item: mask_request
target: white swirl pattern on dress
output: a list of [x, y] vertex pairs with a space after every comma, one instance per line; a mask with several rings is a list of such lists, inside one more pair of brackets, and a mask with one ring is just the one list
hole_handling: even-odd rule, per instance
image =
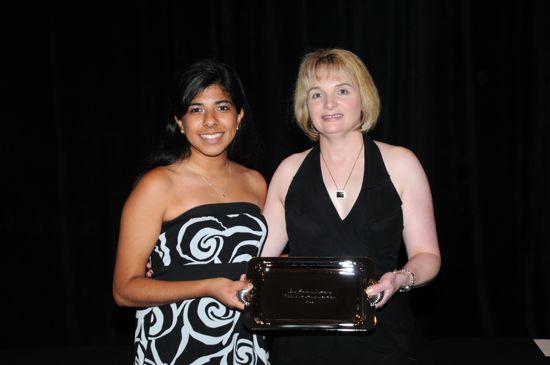
[[[176, 363], [192, 339], [206, 346], [212, 346], [214, 352], [195, 359], [191, 364], [204, 364], [212, 362], [223, 364], [268, 364], [268, 353], [258, 342], [257, 335], [252, 335], [252, 340], [240, 336], [235, 327], [241, 315], [239, 311], [231, 310], [214, 298], [202, 297], [171, 304], [162, 310], [157, 306], [136, 311], [137, 325], [135, 336], [137, 347], [135, 365], [164, 365]], [[263, 221], [249, 214], [230, 214], [229, 218], [247, 217], [255, 223], [250, 225], [260, 228], [256, 230], [242, 225], [227, 227], [215, 217], [208, 216], [189, 219], [179, 230], [177, 237], [176, 250], [179, 256], [189, 261], [185, 265], [221, 263], [219, 255], [227, 238], [243, 233], [245, 238], [233, 247], [229, 263], [247, 262], [251, 257], [250, 252], [241, 252], [243, 248], [252, 246], [259, 253], [267, 234], [267, 228]], [[169, 355], [164, 348], [162, 355], [157, 349], [157, 341], [161, 341], [163, 337], [169, 334], [173, 335], [173, 330], [180, 334], [179, 346]], [[168, 266], [172, 261], [164, 233], [159, 236], [160, 249], [155, 248], [155, 253], [161, 258], [164, 265]], [[192, 226], [197, 224], [201, 226], [190, 238], [185, 236], [188, 231], [192, 231]], [[183, 243], [188, 244], [188, 254], [184, 253]], [[152, 358], [146, 357], [149, 352]], [[208, 225], [202, 226], [206, 221]], [[203, 328], [211, 330], [206, 332]]]
[[155, 246], [154, 250], [161, 258], [163, 262], [164, 266], [169, 266], [171, 262], [170, 251], [170, 250], [167, 246], [167, 242], [165, 233], [162, 233], [159, 237], [159, 244]]

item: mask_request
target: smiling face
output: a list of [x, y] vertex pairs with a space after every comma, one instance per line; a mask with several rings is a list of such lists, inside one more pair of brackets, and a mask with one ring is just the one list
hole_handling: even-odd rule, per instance
[[212, 157], [227, 154], [227, 148], [231, 143], [235, 137], [238, 126], [244, 114], [244, 110], [237, 111], [231, 99], [218, 84], [212, 84], [200, 92], [193, 98], [184, 115], [180, 118], [176, 118], [176, 122], [181, 130], [187, 138], [191, 147], [191, 154], [199, 154]]
[[360, 129], [361, 119], [361, 112], [362, 108], [361, 97], [358, 87], [351, 77], [342, 71], [319, 72], [319, 77], [311, 80], [309, 86], [307, 96], [307, 107], [310, 118], [314, 126], [321, 135], [331, 135], [338, 134], [342, 135], [348, 132]]

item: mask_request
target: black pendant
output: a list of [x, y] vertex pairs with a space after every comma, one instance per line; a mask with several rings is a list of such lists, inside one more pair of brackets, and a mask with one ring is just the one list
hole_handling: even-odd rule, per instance
[[336, 198], [339, 199], [344, 199], [345, 197], [345, 190], [336, 190]]

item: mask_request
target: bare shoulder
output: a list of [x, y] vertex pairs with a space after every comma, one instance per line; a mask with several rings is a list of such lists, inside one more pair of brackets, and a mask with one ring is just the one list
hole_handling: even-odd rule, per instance
[[378, 147], [381, 153], [382, 157], [390, 175], [392, 174], [392, 172], [396, 173], [402, 170], [406, 170], [410, 168], [414, 169], [420, 167], [419, 161], [415, 154], [409, 149], [401, 146], [393, 145], [378, 141], [374, 141]]
[[374, 141], [379, 148], [383, 158], [388, 160], [388, 162], [393, 163], [404, 163], [411, 162], [411, 160], [417, 160], [416, 155], [409, 149], [405, 147], [390, 144], [378, 141]]
[[269, 185], [268, 196], [268, 201], [271, 196], [277, 197], [278, 200], [282, 202], [284, 201], [289, 187], [292, 180], [299, 168], [311, 149], [290, 155], [283, 160], [279, 165], [273, 175]]
[[380, 150], [384, 163], [392, 181], [401, 196], [406, 186], [413, 186], [419, 184], [427, 184], [426, 176], [423, 167], [415, 154], [409, 149], [401, 146], [391, 145], [383, 142], [375, 141]]
[[157, 167], [147, 172], [141, 177], [132, 191], [128, 199], [127, 204], [131, 204], [134, 202], [138, 202], [142, 203], [147, 202], [155, 203], [160, 205], [170, 197], [170, 193], [173, 189], [174, 185], [174, 177], [175, 173], [168, 167]]
[[257, 194], [260, 194], [264, 196], [267, 189], [267, 185], [265, 179], [262, 174], [258, 171], [233, 162], [234, 173], [249, 189]]
[[291, 178], [295, 175], [302, 163], [306, 157], [310, 152], [312, 148], [301, 152], [295, 153], [287, 157], [280, 163], [275, 172], [274, 177], [279, 176], [285, 178]]
[[151, 170], [146, 173], [141, 177], [136, 186], [136, 189], [140, 190], [144, 190], [150, 193], [154, 193], [158, 191], [162, 191], [166, 192], [166, 190], [171, 188], [174, 184], [174, 176], [175, 174], [171, 168], [162, 166], [164, 167], [158, 167]]
[[265, 202], [267, 190], [267, 184], [262, 174], [255, 170], [233, 162], [231, 163], [232, 170], [232, 174], [234, 181], [233, 188], [233, 198], [239, 201], [246, 201], [257, 205], [258, 207], [263, 208]]

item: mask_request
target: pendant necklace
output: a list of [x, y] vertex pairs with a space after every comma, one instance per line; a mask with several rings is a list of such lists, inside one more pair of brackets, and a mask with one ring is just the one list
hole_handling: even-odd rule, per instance
[[[225, 191], [218, 188], [212, 184], [210, 182], [206, 177], [199, 173], [195, 172], [198, 175], [203, 179], [205, 183], [209, 186], [220, 195], [224, 200], [227, 196], [228, 194], [229, 193]], [[231, 180], [232, 176], [231, 171], [231, 166], [229, 162], [228, 166], [229, 174], [229, 178], [228, 187], [232, 186], [231, 185]]]
[[355, 160], [348, 176], [342, 189], [339, 189], [335, 180], [324, 158], [321, 150], [320, 149], [320, 154], [323, 162], [336, 188], [336, 199], [345, 199], [346, 194], [345, 189], [346, 186], [349, 181], [354, 169], [363, 149], [364, 145], [363, 143], [361, 147], [361, 148]]

